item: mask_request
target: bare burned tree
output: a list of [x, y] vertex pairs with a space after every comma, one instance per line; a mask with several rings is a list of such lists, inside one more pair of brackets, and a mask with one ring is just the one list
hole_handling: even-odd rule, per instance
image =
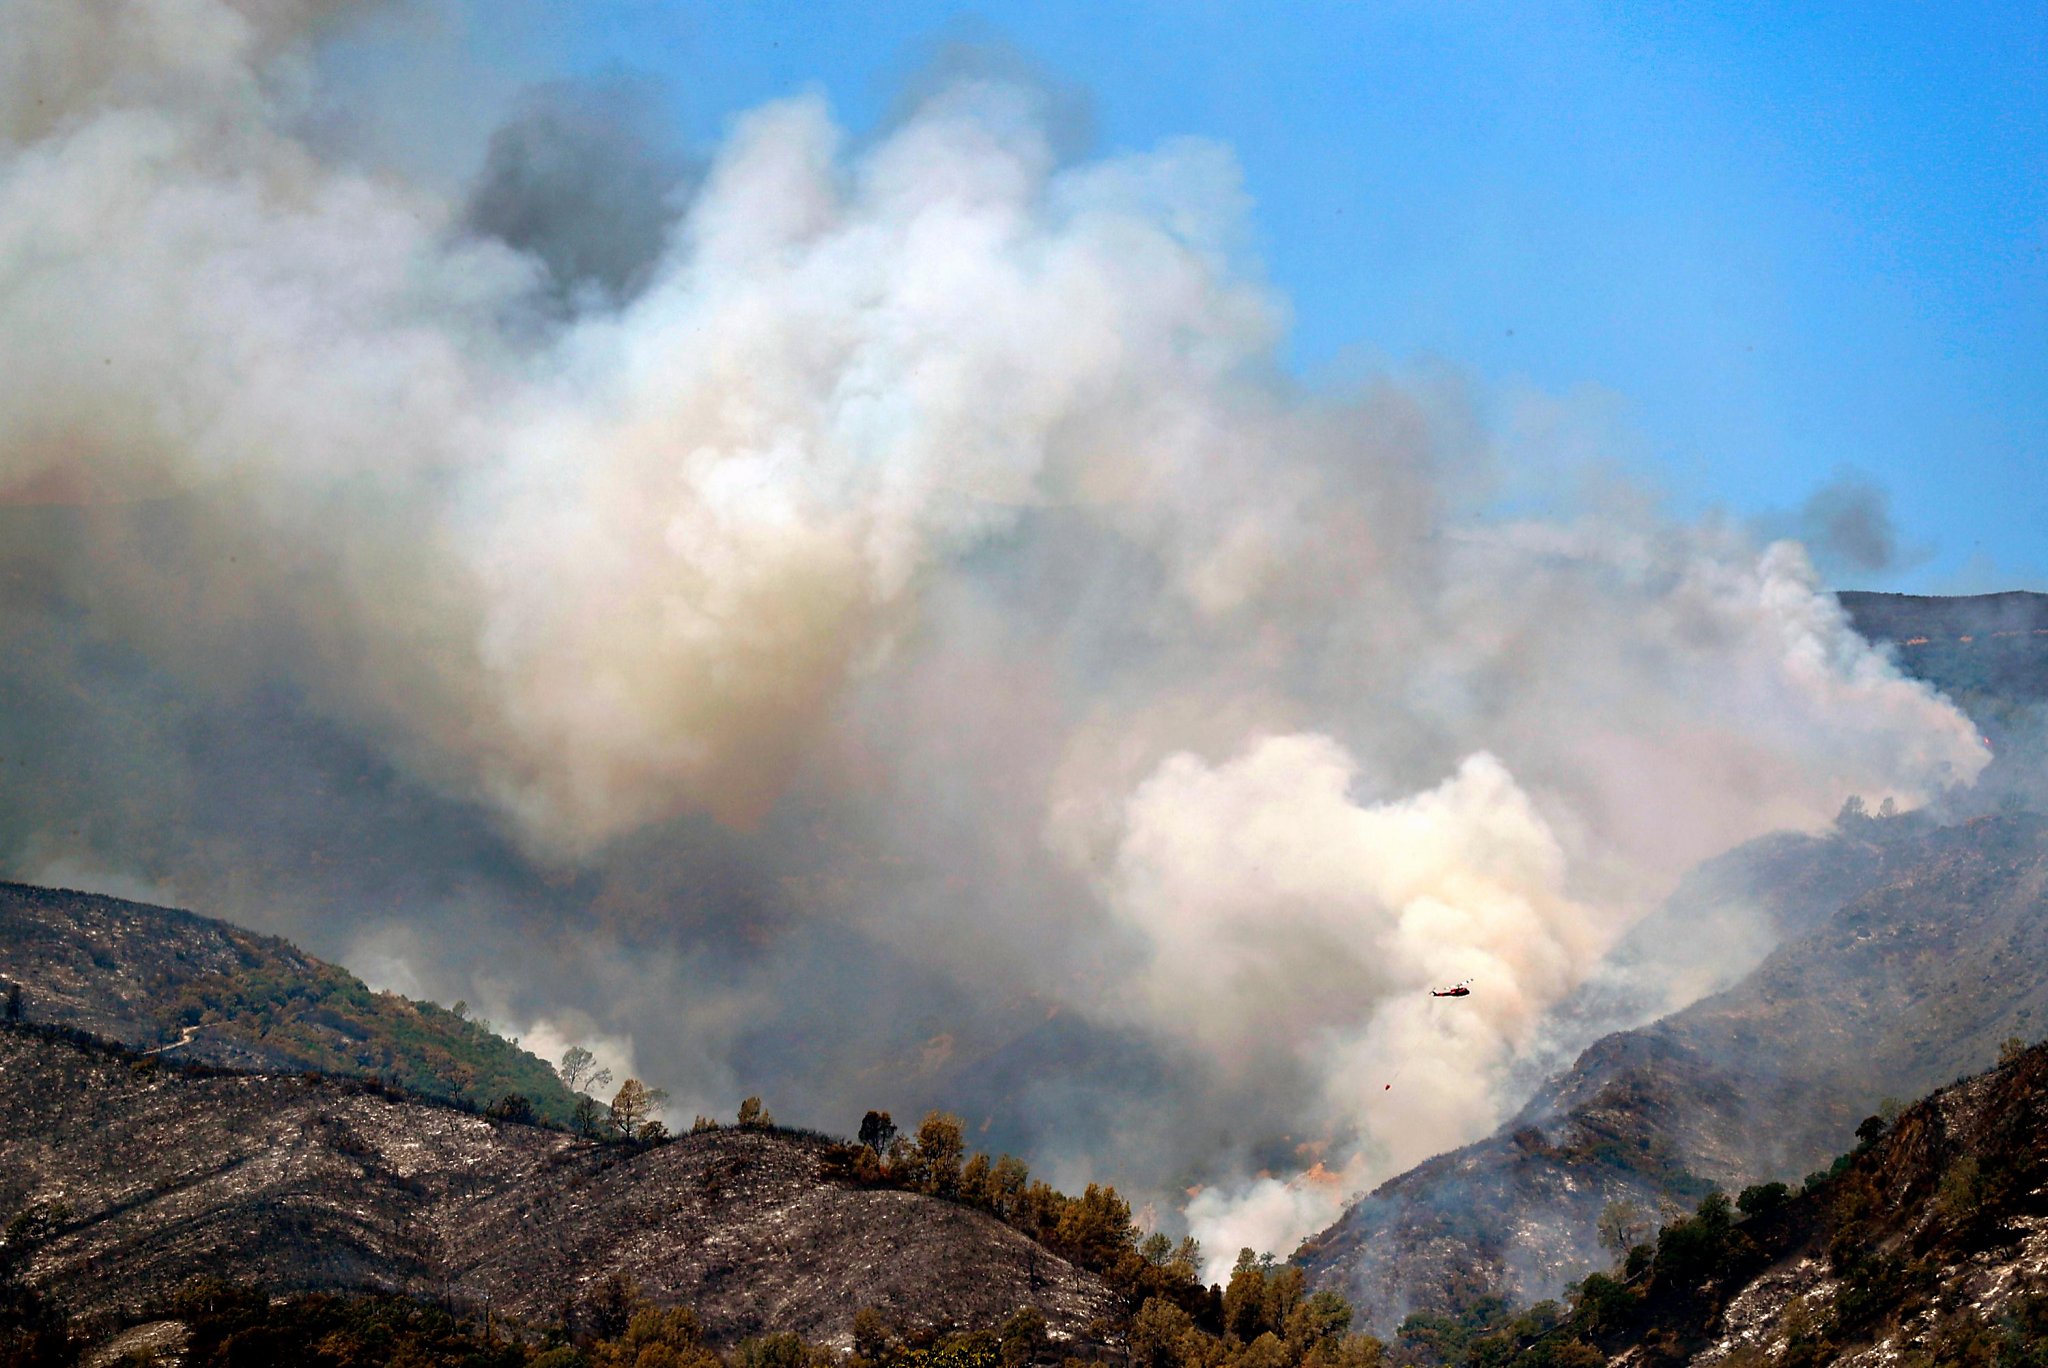
[[597, 1068], [593, 1052], [581, 1046], [571, 1046], [565, 1053], [557, 1070], [564, 1084], [572, 1093], [601, 1089], [610, 1083], [613, 1075], [609, 1069]]

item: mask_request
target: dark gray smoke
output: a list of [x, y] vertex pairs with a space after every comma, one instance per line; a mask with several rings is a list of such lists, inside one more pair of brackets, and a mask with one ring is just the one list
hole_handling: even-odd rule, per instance
[[1815, 491], [1799, 509], [1794, 532], [1806, 545], [1820, 570], [1834, 577], [1853, 577], [1897, 571], [1922, 558], [1907, 555], [1902, 549], [1886, 492], [1876, 484], [1855, 476], [1843, 476]]
[[481, 173], [460, 218], [467, 230], [498, 239], [546, 265], [550, 290], [565, 305], [617, 306], [631, 299], [646, 285], [686, 204], [687, 192], [699, 170], [665, 132], [658, 86], [616, 78], [603, 83], [555, 83], [526, 93], [507, 122], [492, 135]]

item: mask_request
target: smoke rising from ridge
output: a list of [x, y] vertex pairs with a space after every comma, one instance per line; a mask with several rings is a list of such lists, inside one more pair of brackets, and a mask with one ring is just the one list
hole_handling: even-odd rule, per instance
[[[934, 86], [873, 143], [854, 145], [812, 96], [738, 119], [690, 189], [565, 232], [561, 140], [613, 149], [612, 168], [681, 167], [529, 106], [494, 144], [468, 203], [325, 159], [291, 131], [332, 5], [197, 0], [140, 10], [13, 1], [0, 10], [0, 338], [0, 500], [10, 868], [105, 867], [345, 958], [353, 948], [547, 1038], [602, 1038], [701, 1111], [764, 1088], [781, 1116], [836, 1127], [868, 1105], [951, 1105], [1068, 1182], [1092, 1172], [1142, 1189], [1210, 1183], [1189, 1214], [1205, 1239], [1281, 1246], [1341, 1191], [1487, 1129], [1543, 1016], [1691, 863], [1768, 829], [1824, 823], [1851, 790], [1923, 799], [1984, 763], [1968, 722], [1857, 639], [1797, 545], [1671, 522], [1624, 500], [1554, 523], [1488, 517], [1493, 442], [1455, 382], [1428, 376], [1306, 392], [1278, 369], [1286, 311], [1242, 257], [1248, 206], [1230, 155], [1197, 140], [1090, 162], [1063, 155], [1032, 89], [973, 72]], [[1482, 987], [1455, 1012], [1431, 1010], [1423, 988], [1473, 975]], [[1306, 1187], [1248, 1177], [1327, 1157]]]

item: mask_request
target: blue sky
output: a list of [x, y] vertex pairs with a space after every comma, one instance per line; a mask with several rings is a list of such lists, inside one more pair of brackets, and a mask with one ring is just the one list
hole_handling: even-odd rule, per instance
[[1095, 153], [1147, 147], [1179, 134], [1211, 137], [1235, 150], [1254, 201], [1255, 251], [1296, 314], [1290, 362], [1307, 376], [1376, 363], [1462, 366], [1496, 402], [1529, 388], [1578, 399], [1628, 432], [1631, 463], [1687, 515], [1718, 507], [1744, 519], [1781, 513], [1845, 472], [1887, 490], [1910, 562], [1859, 584], [1932, 591], [2048, 586], [2048, 99], [2048, 4], [1691, 5], [1123, 2], [961, 5], [931, 2], [599, 0], [581, 4], [533, 1], [474, 9], [464, 59], [501, 89], [561, 74], [654, 74], [691, 140], [708, 143], [733, 114], [796, 90], [821, 89], [856, 132], [885, 120], [904, 87], [946, 42], [1000, 43], [1077, 96]]

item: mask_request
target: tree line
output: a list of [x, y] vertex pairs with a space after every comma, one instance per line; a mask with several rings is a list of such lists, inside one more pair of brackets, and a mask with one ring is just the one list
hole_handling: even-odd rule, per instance
[[1031, 1177], [1026, 1163], [1013, 1156], [969, 1152], [961, 1118], [936, 1109], [926, 1115], [912, 1134], [902, 1134], [887, 1111], [868, 1111], [854, 1140], [828, 1149], [822, 1174], [833, 1181], [914, 1191], [982, 1210], [1104, 1281], [1125, 1307], [1129, 1361], [1138, 1368], [1378, 1368], [1383, 1346], [1368, 1334], [1351, 1333], [1354, 1311], [1339, 1294], [1307, 1291], [1302, 1270], [1243, 1249], [1226, 1285], [1205, 1285], [1200, 1275], [1202, 1254], [1198, 1241], [1139, 1230], [1128, 1202], [1112, 1185], [1091, 1183], [1076, 1197]]

